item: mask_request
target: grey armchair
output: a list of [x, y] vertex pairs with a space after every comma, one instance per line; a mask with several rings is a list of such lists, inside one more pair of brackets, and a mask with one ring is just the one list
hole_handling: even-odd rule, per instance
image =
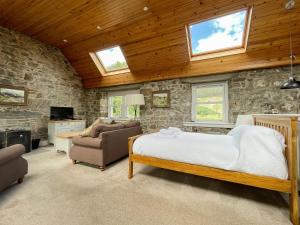
[[4, 190], [6, 188], [13, 183], [17, 181], [18, 183], [22, 183], [23, 181], [24, 176], [28, 173], [28, 165], [27, 161], [21, 155], [25, 153], [25, 148], [23, 145], [17, 144], [19, 145], [15, 145], [2, 149], [0, 149], [0, 191]]

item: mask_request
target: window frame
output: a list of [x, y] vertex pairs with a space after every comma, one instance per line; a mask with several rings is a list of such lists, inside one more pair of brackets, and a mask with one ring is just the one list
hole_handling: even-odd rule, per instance
[[[203, 83], [199, 84], [193, 84], [192, 87], [192, 103], [191, 112], [192, 120], [193, 122], [206, 123], [216, 123], [214, 124], [223, 123], [228, 123], [229, 121], [228, 117], [229, 113], [228, 86], [228, 82], [226, 81], [222, 81], [224, 82]], [[214, 87], [217, 86], [221, 86], [224, 88], [223, 95], [223, 102], [222, 100], [223, 106], [223, 120], [198, 120], [196, 119], [197, 111], [196, 113], [197, 103], [197, 89], [200, 88], [210, 87]]]
[[[109, 92], [107, 98], [108, 96], [108, 118], [113, 119], [127, 120], [131, 118], [129, 117], [128, 116], [128, 107], [130, 106], [125, 105], [124, 100], [126, 95], [133, 94], [139, 94], [140, 92], [139, 88], [134, 90], [119, 91]], [[111, 97], [115, 97], [116, 96], [122, 96], [121, 114], [121, 117], [113, 117], [112, 114], [112, 106]], [[141, 117], [139, 116], [141, 115], [137, 115], [137, 118]]]
[[[125, 73], [129, 73], [130, 71], [127, 61], [127, 59], [121, 47], [122, 46], [116, 45], [102, 49], [96, 50], [95, 52], [91, 52], [89, 53], [96, 66], [102, 75], [105, 76], [120, 74]], [[111, 70], [107, 70], [104, 65], [101, 59], [97, 54], [97, 52], [99, 52], [114, 48], [116, 47], [119, 47], [125, 59], [126, 65], [127, 63], [127, 68]]]
[[[236, 54], [245, 53], [247, 47], [250, 28], [252, 12], [252, 7], [247, 7], [232, 11], [212, 17], [206, 19], [200, 20], [190, 23], [186, 25], [187, 41], [190, 58], [191, 61], [219, 57], [223, 56]], [[244, 11], [245, 9], [246, 13], [244, 27], [243, 37], [242, 40], [243, 40], [241, 45], [239, 46], [223, 48], [224, 49], [213, 50], [202, 53], [193, 54], [192, 48], [192, 44], [191, 40], [192, 40], [190, 28], [190, 26], [204, 22], [222, 17], [233, 14], [239, 12]]]

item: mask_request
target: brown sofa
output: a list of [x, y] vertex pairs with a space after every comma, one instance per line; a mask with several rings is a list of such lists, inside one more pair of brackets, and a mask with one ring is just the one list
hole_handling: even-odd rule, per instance
[[23, 181], [24, 176], [27, 174], [28, 170], [28, 165], [27, 161], [21, 155], [25, 153], [25, 148], [23, 145], [17, 144], [19, 145], [15, 145], [2, 149], [0, 149], [0, 191], [2, 191], [3, 190], [16, 181], [21, 184]]
[[132, 136], [138, 135], [142, 133], [141, 125], [137, 122], [126, 122], [128, 123], [109, 125], [99, 125], [93, 128], [94, 130], [92, 137], [83, 137], [77, 136], [72, 139], [73, 145], [70, 150], [69, 155], [74, 164], [78, 161], [94, 165], [99, 166], [101, 170], [104, 170], [106, 165], [115, 161], [128, 155], [128, 138]]

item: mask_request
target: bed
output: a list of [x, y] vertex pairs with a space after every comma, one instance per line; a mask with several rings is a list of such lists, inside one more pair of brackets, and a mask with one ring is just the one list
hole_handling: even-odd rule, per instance
[[[240, 154], [234, 142], [232, 139], [220, 135], [215, 142], [212, 136], [203, 137], [207, 143], [210, 141], [216, 143], [214, 147], [210, 144], [206, 144], [209, 151], [203, 151], [199, 154], [208, 154], [203, 162], [196, 154], [196, 150], [192, 148], [194, 147], [191, 135], [181, 135], [183, 146], [181, 147], [189, 150], [190, 158], [182, 157], [182, 151], [177, 148], [173, 155], [169, 154], [171, 147], [174, 151], [175, 146], [180, 146], [174, 138], [174, 147], [166, 143], [160, 142], [155, 143], [158, 137], [149, 136], [141, 135], [129, 138], [129, 179], [133, 178], [133, 163], [139, 163], [147, 165], [211, 178], [226, 181], [277, 191], [289, 194], [290, 204], [290, 219], [294, 225], [299, 225], [298, 204], [297, 169], [297, 117], [254, 116], [254, 122], [255, 126], [266, 127], [277, 131], [282, 135], [285, 146], [284, 149], [283, 160], [279, 157], [275, 169], [270, 169], [274, 164], [258, 166], [257, 172], [250, 169], [254, 167], [246, 167], [237, 162]], [[273, 171], [276, 173], [267, 174], [263, 171]], [[139, 145], [139, 140], [146, 139]], [[152, 152], [150, 147], [155, 145]], [[189, 139], [184, 143], [182, 140]], [[222, 152], [217, 150], [222, 148]], [[254, 144], [253, 150], [256, 151]], [[249, 147], [247, 151], [252, 150]]]

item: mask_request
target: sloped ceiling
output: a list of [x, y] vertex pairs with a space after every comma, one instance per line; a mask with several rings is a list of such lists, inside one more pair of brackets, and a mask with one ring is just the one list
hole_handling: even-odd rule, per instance
[[[180, 0], [72, 0], [59, 1], [55, 0], [1, 0], [0, 5], [0, 25], [20, 32], [42, 41], [60, 48], [81, 77], [86, 88], [110, 86], [156, 80], [203, 75], [257, 68], [285, 65], [289, 62], [288, 54], [289, 32], [293, 30], [294, 52], [300, 54], [300, 4], [290, 11], [283, 9], [286, 1], [282, 0]], [[247, 51], [243, 54], [229, 56], [205, 60], [190, 62], [189, 57], [185, 25], [189, 23], [219, 15], [243, 8], [249, 6], [253, 6], [253, 11]], [[111, 76], [102, 76], [88, 54], [113, 45], [120, 45], [126, 57], [131, 73]], [[146, 5], [150, 9], [147, 11], [142, 10]], [[67, 44], [62, 40], [68, 40]]]

